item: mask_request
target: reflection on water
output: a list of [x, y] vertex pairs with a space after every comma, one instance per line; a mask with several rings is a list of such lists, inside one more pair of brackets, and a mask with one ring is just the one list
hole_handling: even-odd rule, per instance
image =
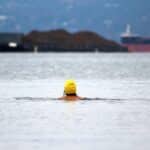
[[[83, 149], [92, 150], [90, 149], [99, 150], [99, 149], [106, 150], [142, 150], [140, 149], [149, 150], [150, 146], [149, 142], [150, 140], [150, 108], [149, 110], [150, 98], [149, 92], [150, 84], [150, 72], [149, 67], [150, 63], [149, 54], [108, 54], [74, 54], [75, 59], [72, 58], [72, 54], [24, 54], [0, 54], [1, 63], [0, 64], [0, 138], [0, 149], [9, 150], [11, 149], [22, 150], [30, 149], [28, 150], [46, 150], [50, 149], [57, 150], [68, 149], [79, 150]], [[70, 77], [77, 79], [78, 85], [78, 92], [81, 96], [105, 98], [100, 100], [80, 101], [71, 102], [61, 101], [51, 98], [56, 98], [62, 95], [63, 86], [64, 80]]]

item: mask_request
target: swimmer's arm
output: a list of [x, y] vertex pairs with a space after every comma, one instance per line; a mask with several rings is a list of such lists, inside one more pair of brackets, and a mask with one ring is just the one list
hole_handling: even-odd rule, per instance
[[56, 98], [59, 100], [64, 100], [64, 96], [62, 97]]
[[122, 99], [112, 98], [97, 98], [99, 97], [93, 98], [84, 97], [80, 100], [88, 100], [86, 101], [91, 100], [111, 100], [120, 101]]
[[94, 98], [83, 97], [79, 97], [80, 100], [92, 100]]
[[104, 100], [104, 98], [96, 98], [98, 97], [94, 98], [84, 97], [79, 98], [82, 100]]

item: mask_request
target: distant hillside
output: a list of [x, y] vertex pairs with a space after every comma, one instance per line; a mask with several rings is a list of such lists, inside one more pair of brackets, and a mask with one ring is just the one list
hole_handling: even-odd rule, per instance
[[115, 42], [106, 39], [93, 32], [89, 31], [82, 31], [74, 33], [71, 33], [67, 31], [62, 29], [57, 29], [59, 30], [43, 31], [33, 31], [23, 37], [23, 41], [24, 45], [29, 45], [30, 48], [38, 47], [38, 50], [43, 51], [75, 51], [73, 52], [80, 51], [84, 52], [88, 51], [92, 51], [109, 52], [124, 52], [128, 50], [124, 48]]

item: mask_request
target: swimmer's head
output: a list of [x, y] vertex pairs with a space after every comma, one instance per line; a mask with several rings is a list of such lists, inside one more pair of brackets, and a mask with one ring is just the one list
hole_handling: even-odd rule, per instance
[[76, 90], [77, 90], [76, 86], [76, 82], [73, 80], [66, 80], [64, 86], [64, 92], [66, 95], [75, 94], [76, 96]]

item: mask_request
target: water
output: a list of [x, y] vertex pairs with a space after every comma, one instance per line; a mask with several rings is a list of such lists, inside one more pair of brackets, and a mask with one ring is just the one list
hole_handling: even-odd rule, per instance
[[[93, 150], [134, 150], [149, 150], [150, 146], [150, 107], [150, 96], [149, 92], [150, 86], [150, 54], [105, 54], [101, 53], [73, 54], [69, 53], [63, 54], [48, 53], [50, 54], [0, 54], [0, 141], [0, 149], [7, 150], [15, 149], [18, 150], [35, 150], [46, 150], [50, 149], [57, 150], [64, 150], [68, 149], [79, 150], [84, 149]], [[105, 100], [98, 100], [69, 102], [53, 100], [50, 98], [56, 98], [62, 95], [64, 81], [69, 78], [77, 79], [78, 87], [78, 91], [79, 95], [89, 97], [96, 97], [105, 98]]]

